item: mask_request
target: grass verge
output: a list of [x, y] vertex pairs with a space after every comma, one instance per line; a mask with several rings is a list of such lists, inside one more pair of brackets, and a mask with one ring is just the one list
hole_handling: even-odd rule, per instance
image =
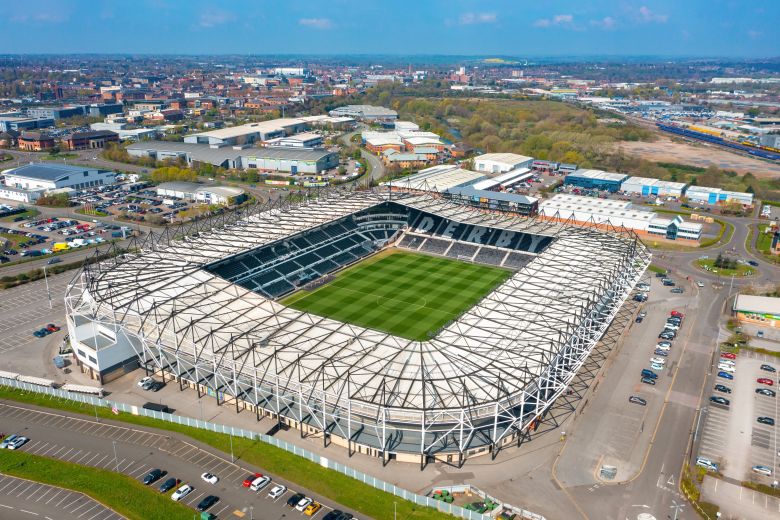
[[742, 481], [742, 486], [759, 492], [773, 497], [780, 498], [780, 489], [776, 488], [763, 484], [757, 483], [750, 481]]
[[755, 268], [748, 265], [738, 263], [736, 269], [724, 268], [714, 268], [715, 259], [698, 259], [695, 263], [700, 269], [722, 276], [730, 277], [731, 275], [743, 277], [751, 276], [756, 273]]
[[734, 231], [734, 225], [718, 219], [713, 220], [721, 226], [716, 237], [702, 241], [699, 245], [700, 248], [706, 248], [718, 244], [723, 240], [723, 243], [728, 243], [732, 238]]
[[648, 265], [648, 270], [655, 273], [662, 273], [666, 275], [667, 271], [665, 268], [657, 266], [653, 264]]
[[[393, 518], [394, 502], [397, 506], [398, 518], [404, 520], [440, 520], [454, 517], [433, 509], [417, 505], [326, 468], [264, 442], [240, 438], [232, 438], [234, 456], [251, 464], [259, 466], [269, 472], [296, 483], [341, 504], [378, 520], [389, 520]], [[126, 414], [115, 415], [107, 408], [95, 409], [90, 405], [0, 386], [0, 398], [92, 416], [97, 412], [98, 416], [127, 423], [180, 433], [226, 453], [230, 452], [230, 436], [141, 416]]]
[[192, 517], [193, 511], [181, 504], [172, 501], [168, 494], [162, 494], [129, 477], [106, 470], [38, 456], [21, 451], [5, 450], [0, 460], [0, 472], [9, 475], [69, 489], [83, 493], [104, 505], [132, 520], [163, 520], [176, 519], [187, 520]]
[[15, 218], [22, 217], [25, 219], [29, 219], [36, 216], [40, 213], [38, 210], [32, 209], [28, 209], [22, 212], [0, 218], [0, 221], [5, 222], [13, 222]]

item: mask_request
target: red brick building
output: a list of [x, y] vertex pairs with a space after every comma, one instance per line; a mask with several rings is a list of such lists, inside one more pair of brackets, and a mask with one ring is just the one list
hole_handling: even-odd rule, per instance
[[65, 136], [62, 141], [65, 147], [70, 150], [103, 149], [109, 143], [119, 143], [118, 133], [106, 130], [98, 131], [78, 132]]
[[54, 138], [47, 134], [40, 132], [22, 132], [18, 139], [18, 145], [21, 150], [32, 151], [44, 151], [53, 149], [55, 146], [55, 142]]

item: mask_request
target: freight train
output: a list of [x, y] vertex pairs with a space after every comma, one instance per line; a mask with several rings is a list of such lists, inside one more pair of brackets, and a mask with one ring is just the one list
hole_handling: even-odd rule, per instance
[[658, 128], [663, 131], [669, 132], [678, 135], [722, 146], [743, 152], [758, 157], [771, 160], [780, 161], [780, 151], [775, 151], [774, 149], [730, 141], [718, 136], [689, 129], [661, 123], [657, 123]]

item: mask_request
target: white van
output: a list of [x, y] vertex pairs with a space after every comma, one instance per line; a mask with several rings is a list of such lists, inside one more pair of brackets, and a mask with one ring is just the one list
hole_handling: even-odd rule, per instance
[[696, 465], [704, 468], [709, 471], [713, 471], [718, 472], [718, 465], [709, 459], [702, 457], [698, 457], [696, 460]]

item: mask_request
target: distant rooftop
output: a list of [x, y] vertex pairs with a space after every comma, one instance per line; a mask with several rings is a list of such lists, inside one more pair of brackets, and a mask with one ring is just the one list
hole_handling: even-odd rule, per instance
[[73, 165], [61, 164], [39, 163], [32, 163], [7, 171], [6, 175], [29, 178], [38, 180], [55, 181], [61, 178], [75, 173], [92, 172], [108, 172], [108, 170]]

